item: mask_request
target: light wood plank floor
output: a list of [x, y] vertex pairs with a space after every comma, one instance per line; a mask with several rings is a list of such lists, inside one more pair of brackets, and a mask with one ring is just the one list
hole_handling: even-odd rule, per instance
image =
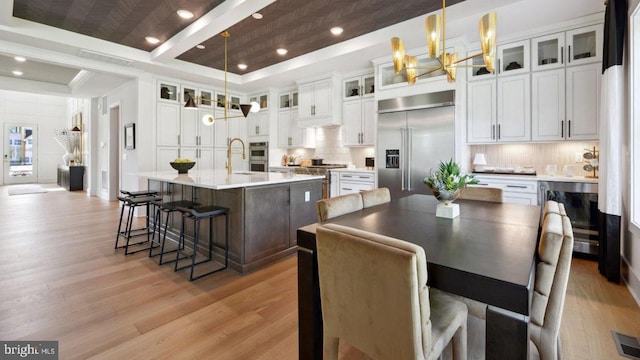
[[[192, 282], [187, 281], [187, 273], [175, 273], [169, 266], [159, 266], [143, 253], [126, 256], [113, 249], [119, 213], [119, 204], [87, 196], [82, 192], [50, 191], [46, 193], [8, 196], [6, 186], [0, 188], [0, 340], [59, 340], [61, 359], [297, 359], [297, 262], [295, 256], [253, 273], [242, 276], [229, 270]], [[609, 283], [597, 274], [596, 264], [590, 261], [573, 260], [562, 328], [564, 359], [619, 359], [610, 330], [640, 337], [640, 310], [624, 286]], [[344, 359], [366, 358], [355, 350], [345, 347], [342, 351]]]

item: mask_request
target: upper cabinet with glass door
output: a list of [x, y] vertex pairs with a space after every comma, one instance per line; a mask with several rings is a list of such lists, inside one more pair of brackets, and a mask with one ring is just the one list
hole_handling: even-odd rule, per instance
[[[390, 63], [381, 64], [377, 67], [378, 77], [378, 86], [380, 90], [407, 85], [407, 80], [406, 69], [403, 69], [396, 74], [394, 67], [393, 62], [388, 62]], [[426, 54], [418, 55], [418, 61], [417, 66], [422, 69], [418, 70], [419, 73], [427, 72], [430, 67], [434, 68], [440, 65], [438, 59], [429, 59]], [[437, 77], [445, 76], [446, 72], [442, 70], [438, 70], [417, 78], [416, 82], [422, 82]], [[447, 52], [455, 52], [454, 48], [448, 48]]]
[[603, 32], [602, 25], [593, 25], [572, 30], [565, 32], [557, 33], [532, 39], [532, 58], [534, 71], [541, 70], [552, 69], [567, 66], [578, 65], [602, 61], [601, 48]]
[[374, 73], [364, 75], [351, 77], [344, 80], [343, 83], [343, 100], [355, 99], [359, 99], [357, 98], [372, 96], [375, 91], [375, 82]]
[[268, 94], [264, 93], [266, 94], [261, 94], [250, 96], [249, 101], [249, 103], [257, 102], [260, 106], [260, 110], [267, 110], [268, 108]]
[[[228, 109], [234, 111], [239, 111], [240, 109], [239, 105], [240, 103], [240, 97], [236, 95], [231, 94], [227, 95], [229, 96], [230, 104], [228, 104]], [[216, 104], [215, 104], [217, 109], [221, 109], [224, 108], [225, 101], [225, 97], [224, 93], [217, 92], [216, 95]]]
[[180, 87], [178, 84], [159, 80], [157, 87], [157, 100], [167, 102], [179, 102], [180, 98], [179, 97], [179, 91]]
[[279, 93], [279, 110], [287, 110], [299, 107], [298, 106], [298, 93], [297, 88], [293, 90], [286, 91]]
[[529, 65], [530, 53], [529, 40], [521, 41], [503, 45], [499, 45], [497, 48], [498, 55], [497, 68], [499, 76], [504, 75], [513, 75], [527, 73], [530, 71], [530, 63]]
[[[467, 81], [482, 80], [489, 79], [495, 76], [495, 69], [493, 72], [489, 72], [487, 68], [483, 65], [485, 64], [483, 56], [476, 56], [469, 60], [468, 65], [472, 65], [467, 67], [468, 74]], [[479, 49], [477, 50], [468, 52], [467, 55], [469, 57], [483, 52]], [[497, 61], [496, 59], [494, 66], [497, 66]]]

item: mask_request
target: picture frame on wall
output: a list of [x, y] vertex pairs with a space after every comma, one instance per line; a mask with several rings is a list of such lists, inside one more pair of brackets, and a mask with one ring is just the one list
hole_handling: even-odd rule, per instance
[[125, 149], [130, 150], [136, 149], [135, 148], [135, 123], [129, 123], [124, 126], [124, 145]]

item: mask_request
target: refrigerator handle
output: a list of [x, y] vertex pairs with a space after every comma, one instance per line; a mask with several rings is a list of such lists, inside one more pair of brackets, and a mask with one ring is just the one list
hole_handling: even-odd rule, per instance
[[405, 171], [406, 171], [405, 167], [407, 162], [405, 161], [406, 151], [405, 153], [406, 147], [406, 130], [405, 128], [401, 128], [401, 141], [399, 159], [399, 163], [401, 174], [401, 190], [404, 191], [406, 190], [405, 181]]
[[407, 160], [406, 164], [408, 165], [407, 168], [407, 189], [408, 191], [412, 191], [411, 177], [411, 164], [413, 164], [412, 155], [412, 129], [409, 128], [407, 131], [407, 146], [405, 150], [405, 152], [407, 155]]

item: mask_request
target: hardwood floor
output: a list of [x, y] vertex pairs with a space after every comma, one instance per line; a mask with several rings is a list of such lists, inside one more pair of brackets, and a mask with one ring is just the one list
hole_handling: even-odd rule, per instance
[[[295, 256], [258, 271], [242, 276], [229, 269], [190, 283], [186, 272], [175, 273], [169, 266], [159, 266], [144, 253], [125, 256], [113, 248], [119, 213], [119, 204], [87, 196], [82, 192], [50, 191], [46, 193], [8, 196], [6, 186], [0, 188], [0, 255], [0, 340], [59, 340], [60, 359], [297, 359], [297, 261]], [[619, 359], [610, 331], [614, 330], [632, 336], [640, 337], [640, 310], [624, 286], [609, 283], [598, 274], [595, 262], [574, 259], [565, 307], [562, 331], [564, 359]], [[344, 360], [366, 358], [355, 350], [345, 347], [342, 351]]]

